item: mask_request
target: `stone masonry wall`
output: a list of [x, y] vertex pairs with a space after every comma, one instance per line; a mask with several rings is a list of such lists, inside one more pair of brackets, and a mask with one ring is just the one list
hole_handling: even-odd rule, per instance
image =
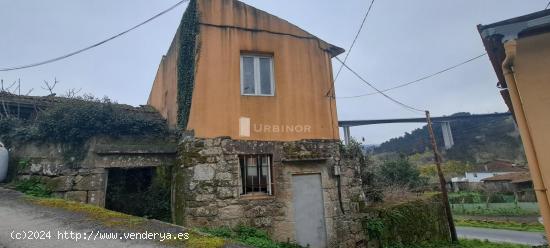
[[[357, 165], [340, 160], [339, 145], [338, 141], [316, 140], [307, 140], [291, 142], [241, 141], [224, 137], [209, 139], [200, 139], [185, 135], [180, 141], [178, 152], [178, 165], [174, 171], [173, 190], [173, 217], [176, 223], [188, 226], [232, 226], [243, 224], [262, 228], [268, 231], [274, 239], [281, 241], [295, 241], [292, 193], [292, 174], [302, 174], [319, 173], [321, 177], [325, 211], [325, 221], [329, 247], [355, 247], [364, 245], [364, 237], [360, 222], [360, 209], [365, 205]], [[273, 158], [273, 195], [241, 195], [239, 155], [271, 154]], [[341, 203], [339, 199], [337, 176], [334, 175], [334, 166], [341, 166]]]
[[[98, 138], [90, 140], [82, 151], [85, 155], [83, 161], [76, 161], [71, 157], [67, 157], [67, 150], [71, 149], [64, 144], [38, 143], [30, 143], [14, 146], [10, 154], [10, 168], [14, 170], [18, 179], [25, 179], [33, 177], [38, 178], [45, 184], [47, 188], [53, 191], [54, 196], [70, 200], [102, 206], [105, 204], [105, 193], [107, 184], [108, 168], [121, 168], [154, 167], [174, 164], [175, 152], [174, 146], [165, 145], [171, 143], [164, 140], [151, 140], [141, 137], [127, 137], [118, 139]], [[155, 147], [155, 143], [163, 144]]]

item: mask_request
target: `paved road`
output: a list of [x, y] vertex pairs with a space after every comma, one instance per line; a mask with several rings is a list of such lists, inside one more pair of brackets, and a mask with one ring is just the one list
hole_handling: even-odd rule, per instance
[[[139, 248], [152, 247], [163, 247], [150, 241], [112, 240], [98, 240], [94, 241], [86, 240], [59, 240], [57, 231], [88, 232], [96, 231], [107, 232], [112, 231], [95, 222], [88, 219], [83, 215], [56, 209], [38, 206], [29, 203], [21, 198], [21, 194], [11, 190], [0, 188], [0, 248], [22, 248], [41, 247], [46, 248], [101, 247], [111, 248], [120, 247], [135, 247]], [[41, 236], [47, 240], [17, 240], [13, 238], [16, 234], [12, 231], [51, 231], [51, 239], [47, 239], [44, 234]]]
[[531, 232], [516, 231], [506, 230], [492, 229], [469, 227], [457, 227], [457, 233], [459, 238], [474, 239], [487, 240], [495, 242], [502, 242], [522, 244], [531, 245], [540, 245], [544, 244], [543, 233]]

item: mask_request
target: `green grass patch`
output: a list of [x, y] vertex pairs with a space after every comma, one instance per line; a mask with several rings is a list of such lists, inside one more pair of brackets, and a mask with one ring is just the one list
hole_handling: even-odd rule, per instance
[[28, 179], [17, 180], [19, 181], [14, 182], [15, 188], [17, 190], [27, 195], [37, 197], [51, 197], [52, 191], [40, 180], [41, 179], [36, 177], [32, 177]]
[[[109, 210], [93, 205], [86, 204], [54, 198], [44, 198], [28, 196], [24, 198], [32, 203], [43, 206], [62, 209], [69, 211], [83, 214], [94, 220], [98, 221], [107, 227], [127, 229], [135, 231], [144, 231], [145, 226], [147, 219]], [[215, 235], [203, 233], [191, 230], [186, 230], [189, 234], [189, 239], [185, 240], [181, 239], [172, 239], [166, 240], [160, 243], [175, 247], [200, 248], [220, 248], [226, 245], [234, 242]], [[282, 246], [280, 248], [288, 248]]]
[[517, 231], [540, 232], [544, 232], [544, 226], [539, 223], [522, 223], [511, 221], [505, 221], [483, 220], [476, 220], [460, 218], [455, 218], [455, 223], [457, 226], [474, 227], [497, 229], [515, 230]]
[[220, 248], [224, 246], [227, 242], [227, 241], [221, 238], [217, 237], [213, 237], [203, 236], [195, 237], [191, 236], [190, 239], [184, 242], [185, 247], [190, 248]]
[[521, 202], [519, 203], [500, 203], [480, 204], [451, 204], [453, 214], [462, 215], [489, 216], [539, 216], [539, 211], [537, 203], [531, 202]]
[[92, 219], [97, 220], [109, 227], [134, 227], [144, 222], [146, 219], [139, 217], [129, 215], [105, 209], [94, 205], [84, 204], [78, 202], [68, 201], [62, 199], [54, 198], [44, 198], [28, 197], [27, 199], [31, 202], [35, 204], [49, 207], [58, 208], [66, 210], [73, 212], [81, 213], [86, 215]]
[[255, 228], [241, 225], [232, 229], [227, 227], [209, 228], [200, 228], [199, 230], [217, 237], [235, 240], [246, 245], [249, 245], [253, 247], [264, 248], [302, 248], [298, 244], [292, 243], [285, 243], [273, 241], [265, 231]]

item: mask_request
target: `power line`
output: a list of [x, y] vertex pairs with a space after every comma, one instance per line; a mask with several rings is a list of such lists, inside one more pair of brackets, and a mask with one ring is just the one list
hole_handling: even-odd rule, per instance
[[339, 62], [357, 77], [363, 82], [388, 99], [393, 102], [407, 109], [412, 111], [416, 111], [424, 113], [426, 111], [411, 106], [403, 103], [389, 96], [377, 88], [362, 77], [356, 72], [347, 65], [341, 60], [337, 57], [335, 57]]
[[[451, 66], [439, 71], [427, 75], [419, 78], [412, 81], [400, 84], [383, 90], [381, 90], [381, 92], [385, 92], [396, 89], [404, 87], [412, 84], [417, 83], [438, 75], [454, 69], [458, 67], [478, 59], [488, 54], [484, 53], [467, 60]], [[340, 99], [344, 99], [357, 98], [372, 95], [379, 94], [379, 92], [372, 92], [368, 93], [357, 95], [341, 97], [336, 97]]]
[[9, 71], [22, 69], [34, 67], [46, 64], [51, 63], [68, 58], [91, 49], [99, 46], [126, 34], [155, 19], [163, 15], [172, 10], [183, 3], [190, 0], [182, 0], [169, 8], [140, 23], [122, 32], [115, 35], [104, 40], [73, 52], [54, 58], [43, 61], [25, 65], [9, 67], [5, 68], [0, 68], [0, 71]]
[[[363, 19], [359, 29], [358, 30], [351, 44], [349, 49], [344, 58], [343, 62], [346, 63], [349, 56], [365, 24], [368, 16], [374, 3], [374, 0], [372, 0]], [[340, 73], [343, 68], [343, 65], [344, 64], [340, 65], [339, 69], [334, 79], [335, 82], [339, 76]]]
[[[373, 5], [375, 0], [372, 0], [366, 12], [359, 28], [344, 58], [343, 62], [346, 63], [349, 56], [360, 34], [362, 30]], [[339, 68], [331, 86], [331, 88], [327, 91], [326, 95], [329, 96], [330, 92], [334, 89], [334, 85], [338, 78], [343, 68], [343, 63]]]
[[545, 9], [545, 10], [549, 8], [550, 6], [550, 1], [549, 1], [546, 6]]

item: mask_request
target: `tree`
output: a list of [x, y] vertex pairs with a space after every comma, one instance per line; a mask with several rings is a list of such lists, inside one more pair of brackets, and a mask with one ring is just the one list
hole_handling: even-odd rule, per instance
[[380, 174], [386, 184], [391, 185], [396, 185], [412, 187], [416, 187], [422, 185], [425, 180], [420, 175], [419, 170], [412, 165], [406, 157], [402, 156], [397, 160], [389, 161], [384, 162], [380, 169]]

